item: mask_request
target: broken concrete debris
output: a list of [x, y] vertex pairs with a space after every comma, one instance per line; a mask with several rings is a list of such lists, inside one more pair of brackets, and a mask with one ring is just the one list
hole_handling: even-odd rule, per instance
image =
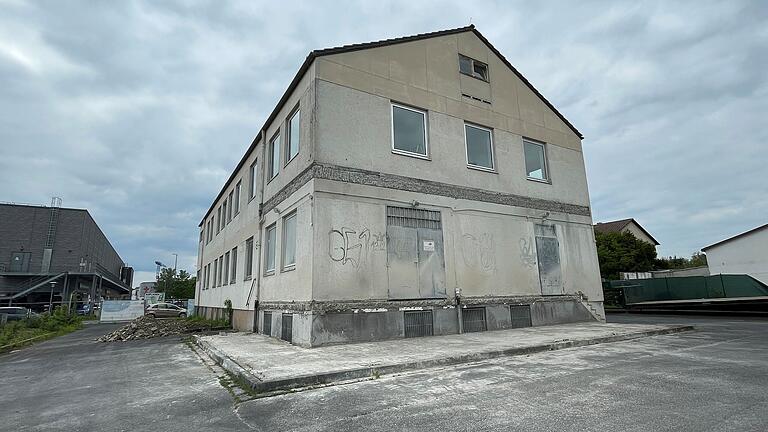
[[126, 341], [192, 333], [219, 329], [222, 327], [213, 327], [211, 322], [172, 318], [168, 319], [158, 319], [148, 316], [142, 316], [134, 320], [122, 327], [110, 333], [103, 335], [95, 340], [102, 342]]

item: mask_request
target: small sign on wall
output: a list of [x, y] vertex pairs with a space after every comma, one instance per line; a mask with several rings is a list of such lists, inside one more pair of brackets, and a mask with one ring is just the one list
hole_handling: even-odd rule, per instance
[[427, 240], [423, 241], [423, 249], [424, 251], [433, 252], [435, 251], [435, 242], [431, 240]]

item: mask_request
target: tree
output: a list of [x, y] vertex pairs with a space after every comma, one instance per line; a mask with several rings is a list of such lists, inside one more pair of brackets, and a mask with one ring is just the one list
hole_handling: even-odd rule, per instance
[[619, 272], [643, 272], [653, 270], [655, 266], [656, 252], [654, 245], [638, 239], [632, 234], [628, 232], [610, 232], [606, 233], [596, 232], [595, 235], [600, 269], [602, 277], [606, 279], [619, 279]]
[[180, 270], [177, 274], [173, 269], [163, 268], [156, 282], [156, 291], [161, 292], [165, 292], [167, 298], [182, 299], [187, 299], [194, 298], [195, 294], [196, 277], [191, 277], [189, 273], [184, 270]]
[[694, 267], [706, 266], [707, 262], [706, 255], [700, 252], [694, 252], [690, 259], [675, 256], [667, 257], [663, 257], [656, 260], [656, 267], [659, 269], [682, 269]]

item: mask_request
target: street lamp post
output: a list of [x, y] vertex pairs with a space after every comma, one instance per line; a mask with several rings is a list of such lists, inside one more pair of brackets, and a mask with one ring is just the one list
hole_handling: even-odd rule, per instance
[[49, 304], [49, 308], [48, 310], [49, 314], [52, 314], [53, 312], [52, 306], [53, 302], [53, 295], [55, 287], [55, 286], [57, 282], [53, 281], [54, 282], [50, 282], [51, 289], [50, 294]]

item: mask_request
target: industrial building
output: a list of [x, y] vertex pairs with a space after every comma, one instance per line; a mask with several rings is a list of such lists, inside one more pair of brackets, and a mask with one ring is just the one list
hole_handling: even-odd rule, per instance
[[768, 223], [742, 233], [702, 248], [702, 251], [706, 253], [709, 273], [713, 275], [724, 274], [746, 274], [768, 286]]
[[604, 319], [603, 301], [580, 132], [532, 86], [474, 26], [311, 52], [200, 222], [196, 305], [206, 317], [224, 317], [226, 300], [232, 303], [234, 323], [238, 329], [256, 331], [306, 347], [338, 343], [512, 328]]
[[60, 207], [60, 200], [54, 199], [51, 206], [0, 203], [0, 304], [26, 306], [36, 310], [46, 310], [49, 305], [86, 303], [93, 304], [104, 298], [121, 298], [130, 296], [133, 269], [125, 264], [87, 210]]

